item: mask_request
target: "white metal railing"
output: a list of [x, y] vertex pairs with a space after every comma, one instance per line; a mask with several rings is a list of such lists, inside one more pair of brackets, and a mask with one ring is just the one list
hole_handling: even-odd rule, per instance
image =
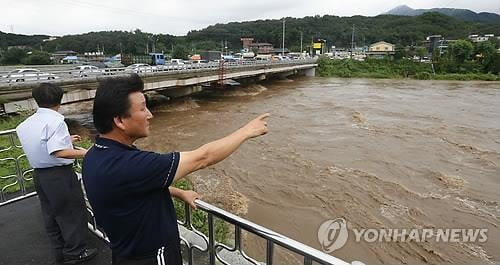
[[29, 189], [32, 185], [32, 174], [33, 170], [28, 166], [22, 167], [23, 160], [25, 165], [28, 165], [25, 154], [22, 152], [22, 148], [18, 142], [15, 132], [15, 128], [10, 130], [0, 131], [0, 206], [1, 206], [27, 198], [36, 195], [33, 189]]
[[[188, 204], [184, 202], [184, 219], [177, 221], [183, 232], [180, 237], [187, 264], [192, 265], [196, 264], [193, 253], [195, 249], [204, 254], [208, 257], [208, 264], [213, 265], [221, 263], [227, 265], [232, 265], [224, 256], [235, 255], [245, 260], [247, 264], [259, 265], [264, 264], [270, 265], [274, 264], [275, 246], [281, 247], [302, 257], [305, 265], [317, 264], [334, 265], [363, 265], [356, 261], [349, 263], [313, 248], [266, 228], [235, 215], [201, 200], [196, 200], [197, 209], [203, 211], [207, 216], [208, 233], [204, 234], [193, 226], [192, 210]], [[24, 153], [15, 157], [0, 156], [0, 163], [11, 160], [15, 165], [14, 175], [0, 176], [0, 180], [14, 178], [15, 182], [5, 185], [0, 181], [1, 194], [0, 201], [0, 207], [34, 196], [36, 192], [28, 190], [26, 184], [32, 181], [32, 177], [27, 179], [26, 175], [32, 172], [32, 169], [22, 169], [20, 159], [25, 158]], [[246, 254], [243, 248], [242, 235], [243, 230], [265, 240], [266, 246], [265, 261], [257, 261]], [[216, 240], [215, 219], [221, 220], [234, 228], [233, 246], [229, 246]], [[9, 146], [1, 146], [0, 153], [11, 152], [16, 148], [21, 148], [16, 139], [15, 130], [0, 131], [0, 144]], [[87, 205], [89, 230], [103, 240], [109, 242], [103, 230], [98, 226], [92, 210], [85, 195]], [[19, 191], [13, 193], [13, 196], [6, 197], [3, 191], [18, 184]], [[75, 166], [81, 168], [78, 159]], [[193, 240], [194, 236], [199, 240]]]
[[[30, 68], [39, 72], [28, 72], [14, 73], [6, 71], [0, 71], [0, 85], [7, 86], [11, 86], [29, 83], [60, 81], [68, 81], [89, 80], [102, 76], [132, 73], [136, 73], [142, 76], [151, 76], [163, 73], [178, 72], [191, 72], [212, 70], [216, 70], [220, 68], [220, 64], [216, 62], [210, 62], [208, 63], [186, 64], [171, 64], [151, 66], [112, 68], [103, 68], [82, 70], [72, 69], [49, 71], [43, 72], [36, 69]], [[272, 67], [282, 65], [291, 65], [315, 63], [317, 59], [311, 58], [304, 59], [295, 59], [278, 61], [256, 60], [241, 60], [233, 62], [224, 62], [224, 69], [231, 69], [258, 66]], [[27, 68], [19, 68], [22, 69], [29, 69]]]

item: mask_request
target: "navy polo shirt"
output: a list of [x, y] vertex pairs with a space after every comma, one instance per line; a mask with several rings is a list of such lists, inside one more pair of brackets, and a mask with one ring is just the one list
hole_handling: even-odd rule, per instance
[[160, 248], [164, 247], [164, 251], [167, 264], [181, 264], [180, 243], [175, 210], [171, 196], [168, 189], [174, 178], [178, 165], [180, 156], [178, 152], [162, 154], [140, 150], [133, 146], [128, 146], [107, 138], [98, 137], [95, 144], [87, 153], [84, 159], [82, 173], [87, 196], [93, 210], [98, 225], [102, 227], [110, 240], [113, 257], [147, 258], [156, 256]]

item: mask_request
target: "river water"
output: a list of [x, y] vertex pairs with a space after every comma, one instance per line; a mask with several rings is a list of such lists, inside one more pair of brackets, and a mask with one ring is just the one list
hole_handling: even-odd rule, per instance
[[[189, 98], [154, 108], [151, 129], [151, 136], [138, 142], [139, 147], [156, 151], [189, 150], [226, 135], [261, 113], [271, 112], [268, 135], [247, 142], [227, 160], [192, 175], [192, 179], [207, 201], [237, 213], [254, 222], [318, 249], [322, 249], [318, 239], [318, 229], [323, 222], [340, 217], [346, 219], [349, 230], [347, 245], [329, 254], [348, 261], [357, 260], [370, 264], [488, 264], [500, 261], [500, 83], [474, 82], [317, 78], [299, 78], [295, 80], [277, 81], [236, 90], [221, 91]], [[432, 240], [403, 242], [355, 242], [354, 229], [377, 228], [488, 229], [486, 242], [436, 242]], [[246, 245], [250, 254], [261, 260], [265, 244], [248, 236]], [[300, 263], [297, 258], [282, 251], [276, 254], [284, 264]], [[207, 188], [216, 181], [219, 188]]]

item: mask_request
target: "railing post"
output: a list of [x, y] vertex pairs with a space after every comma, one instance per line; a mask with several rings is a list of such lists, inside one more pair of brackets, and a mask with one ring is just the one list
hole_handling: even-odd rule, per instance
[[[19, 158], [23, 155], [17, 157], [13, 157], [15, 160], [15, 165], [16, 177], [18, 181], [18, 184], [20, 188], [21, 194], [24, 195], [26, 194], [26, 188], [24, 184], [24, 179], [23, 174], [20, 163], [19, 162]], [[9, 134], [9, 139], [10, 145], [9, 149], [13, 149], [17, 147], [16, 146], [14, 138], [15, 133], [13, 132]]]
[[272, 241], [271, 240], [267, 240], [266, 257], [266, 264], [268, 265], [272, 265], [273, 263], [273, 257], [274, 245]]
[[235, 249], [237, 250], [241, 250], [241, 228], [239, 226], [235, 226]]
[[[186, 201], [184, 204], [184, 210], [185, 212], [184, 217], [184, 221], [183, 226], [189, 229], [192, 229], [191, 218], [191, 210], [189, 205]], [[193, 265], [193, 252], [190, 244], [188, 243], [190, 242], [186, 242], [187, 255], [188, 265]]]
[[191, 212], [190, 207], [188, 203], [184, 203], [184, 208], [185, 214], [184, 223], [187, 228], [191, 228]]
[[213, 219], [213, 215], [210, 213], [208, 213], [208, 219], [209, 239], [209, 247], [208, 245], [209, 251], [209, 264], [211, 265], [215, 265], [215, 237]]

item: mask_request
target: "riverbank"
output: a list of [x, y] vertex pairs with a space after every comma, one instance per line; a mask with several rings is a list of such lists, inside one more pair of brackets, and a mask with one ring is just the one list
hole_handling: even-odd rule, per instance
[[500, 76], [495, 74], [473, 73], [433, 73], [432, 64], [416, 62], [408, 60], [399, 60], [395, 61], [387, 60], [377, 60], [375, 59], [363, 61], [349, 60], [333, 60], [326, 58], [321, 58], [318, 62], [318, 74], [323, 77], [369, 78], [394, 79], [408, 78], [422, 80], [452, 80], [469, 81], [473, 80], [494, 81], [500, 81]]

